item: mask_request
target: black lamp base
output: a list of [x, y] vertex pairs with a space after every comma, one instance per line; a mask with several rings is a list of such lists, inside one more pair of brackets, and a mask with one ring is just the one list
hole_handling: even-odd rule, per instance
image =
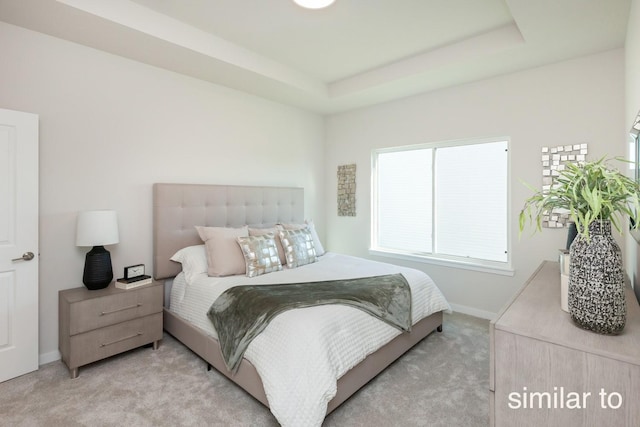
[[96, 246], [86, 254], [83, 278], [83, 282], [89, 290], [96, 290], [105, 288], [110, 284], [113, 279], [113, 274], [110, 253], [102, 246]]

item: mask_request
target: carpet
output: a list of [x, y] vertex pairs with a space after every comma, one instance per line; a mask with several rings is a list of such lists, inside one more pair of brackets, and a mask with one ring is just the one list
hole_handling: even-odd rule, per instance
[[[216, 371], [207, 371], [205, 362], [166, 333], [157, 351], [144, 347], [79, 368], [79, 378], [71, 380], [66, 366], [60, 361], [41, 366], [39, 370], [0, 384], [0, 425], [15, 426], [278, 426], [268, 409]], [[323, 426], [487, 426], [489, 421], [489, 321], [455, 313], [445, 316], [444, 332], [431, 334], [383, 372], [326, 418]]]

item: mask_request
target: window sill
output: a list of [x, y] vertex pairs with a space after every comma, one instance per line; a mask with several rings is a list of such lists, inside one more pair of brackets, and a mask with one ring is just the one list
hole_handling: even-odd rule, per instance
[[510, 266], [506, 266], [491, 264], [483, 264], [475, 262], [444, 258], [440, 257], [416, 254], [390, 251], [386, 250], [369, 248], [369, 254], [384, 257], [436, 265], [448, 267], [475, 271], [513, 277], [516, 273]]

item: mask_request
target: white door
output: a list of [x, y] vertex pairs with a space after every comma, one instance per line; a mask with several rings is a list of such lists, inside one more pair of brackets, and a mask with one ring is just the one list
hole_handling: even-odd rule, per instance
[[38, 115], [0, 109], [0, 382], [38, 369]]

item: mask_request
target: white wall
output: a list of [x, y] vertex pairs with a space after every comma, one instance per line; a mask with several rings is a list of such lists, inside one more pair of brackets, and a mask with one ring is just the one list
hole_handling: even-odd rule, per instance
[[[640, 20], [640, 0], [633, 0], [631, 6], [628, 24], [627, 35], [625, 45], [625, 81], [626, 85], [625, 92], [626, 109], [625, 120], [625, 129], [630, 129], [637, 114], [640, 109], [640, 29], [637, 24]], [[638, 282], [640, 275], [640, 251], [638, 251], [638, 245], [635, 240], [630, 238], [627, 242], [628, 253], [626, 258], [630, 266], [628, 269], [632, 278], [636, 293], [640, 300], [640, 286]]]
[[[515, 278], [409, 262], [401, 263], [428, 271], [454, 305], [477, 315], [494, 314], [521, 285], [543, 259], [553, 259], [566, 238], [564, 231], [546, 230], [541, 234], [517, 240], [517, 214], [528, 193], [518, 181], [540, 182], [539, 147], [588, 141], [591, 157], [626, 155], [625, 135], [632, 116], [640, 107], [640, 58], [630, 54], [630, 46], [640, 45], [640, 36], [631, 26], [626, 49], [627, 84], [635, 95], [624, 104], [624, 51], [617, 50], [435, 92], [325, 118], [313, 114], [6, 24], [0, 22], [0, 52], [4, 61], [0, 71], [0, 107], [40, 114], [40, 351], [43, 362], [57, 357], [57, 290], [80, 286], [85, 249], [75, 247], [75, 217], [79, 210], [109, 208], [119, 211], [121, 243], [110, 248], [116, 276], [127, 265], [143, 262], [151, 269], [151, 186], [153, 182], [219, 183], [305, 186], [307, 217], [313, 217], [329, 250], [369, 257], [370, 155], [372, 148], [507, 134], [512, 140], [512, 222]], [[355, 162], [358, 166], [357, 218], [336, 217], [336, 166]], [[633, 16], [639, 19], [638, 0], [634, 0]]]
[[[478, 315], [490, 315], [497, 312], [520, 287], [544, 259], [557, 259], [557, 251], [566, 244], [566, 230], [546, 230], [532, 237], [528, 232], [518, 241], [518, 214], [529, 192], [518, 180], [541, 185], [540, 147], [588, 142], [591, 160], [604, 156], [625, 156], [626, 148], [624, 112], [624, 51], [619, 49], [612, 51], [442, 90], [372, 107], [328, 117], [326, 131], [326, 198], [327, 244], [331, 250], [367, 257], [370, 238], [370, 194], [371, 150], [375, 148], [491, 136], [509, 136], [511, 140], [511, 224], [514, 278], [414, 262], [401, 262], [406, 265], [426, 271], [435, 281], [452, 304], [459, 309]], [[337, 217], [336, 190], [336, 171], [339, 164], [357, 163], [357, 217]], [[390, 259], [371, 257], [375, 259], [396, 262]]]
[[40, 114], [40, 346], [41, 362], [57, 358], [58, 290], [81, 286], [85, 249], [75, 247], [75, 221], [78, 210], [113, 208], [119, 213], [120, 243], [110, 247], [115, 275], [119, 278], [125, 265], [144, 263], [152, 269], [151, 187], [153, 182], [168, 182], [299, 186], [305, 188], [305, 208], [308, 217], [313, 217], [321, 233], [324, 228], [323, 188], [324, 184], [323, 152], [324, 122], [320, 116], [259, 98], [6, 24], [0, 22], [0, 107]]
[[626, 88], [625, 92], [626, 98], [626, 128], [630, 129], [633, 120], [640, 109], [640, 28], [637, 23], [640, 22], [640, 0], [632, 0], [631, 8], [629, 17], [627, 35], [625, 45], [625, 78]]

